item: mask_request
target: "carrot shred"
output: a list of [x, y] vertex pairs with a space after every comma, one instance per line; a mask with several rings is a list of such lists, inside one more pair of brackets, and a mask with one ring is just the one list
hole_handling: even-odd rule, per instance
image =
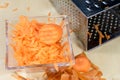
[[99, 28], [99, 24], [98, 24], [94, 25], [94, 26], [99, 35], [99, 45], [103, 44], [102, 43], [102, 39], [105, 37], [99, 29], [98, 26]]
[[105, 36], [108, 41], [110, 39], [110, 35], [109, 35], [105, 33]]
[[0, 5], [0, 8], [6, 8], [10, 5], [8, 4], [10, 3], [6, 2], [2, 5]]
[[57, 72], [59, 71], [58, 65], [55, 63], [54, 62], [54, 67]]
[[15, 12], [19, 9], [17, 8], [15, 8], [11, 11]]
[[30, 11], [30, 7], [29, 6], [26, 8], [28, 12]]

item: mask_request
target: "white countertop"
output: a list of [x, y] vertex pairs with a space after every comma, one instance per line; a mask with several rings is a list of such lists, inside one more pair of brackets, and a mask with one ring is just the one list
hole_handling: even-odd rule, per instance
[[[5, 27], [4, 22], [3, 20], [12, 18], [13, 16], [17, 16], [16, 17], [22, 14], [25, 15], [33, 16], [36, 15], [47, 15], [49, 11], [50, 13], [51, 11], [52, 15], [56, 15], [58, 14], [54, 8], [53, 7], [51, 3], [47, 0], [16, 0], [0, 0], [0, 5], [3, 4], [5, 3], [3, 2], [9, 2], [9, 4], [7, 8], [1, 9], [0, 7], [0, 76], [0, 80], [14, 80], [13, 76], [12, 78], [11, 76], [11, 72], [10, 72], [7, 70], [5, 70], [5, 65], [4, 67], [5, 61], [5, 55], [6, 51], [5, 44]], [[91, 50], [86, 52], [90, 60], [94, 63], [99, 66], [99, 67], [102, 71], [105, 78], [112, 80], [113, 77], [120, 76], [120, 45], [120, 36], [104, 44], [103, 45]], [[75, 55], [83, 51], [74, 43], [74, 38], [72, 38], [73, 44], [73, 48]], [[29, 12], [27, 9], [28, 6], [31, 6]], [[15, 11], [12, 10], [16, 8], [18, 9]], [[120, 80], [120, 78], [118, 79]]]

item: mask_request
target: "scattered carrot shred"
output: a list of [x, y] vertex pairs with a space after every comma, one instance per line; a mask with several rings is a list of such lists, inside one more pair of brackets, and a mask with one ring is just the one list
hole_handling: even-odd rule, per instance
[[10, 5], [8, 4], [10, 3], [6, 2], [2, 5], [0, 5], [0, 8], [6, 8]]
[[92, 35], [88, 30], [87, 34], [89, 37], [90, 39]]
[[99, 45], [103, 44], [102, 43], [102, 39], [105, 37], [99, 29], [99, 27], [98, 29], [99, 24], [98, 24], [94, 25], [94, 26], [99, 35]]
[[19, 9], [17, 8], [15, 8], [11, 11], [15, 12]]
[[109, 35], [105, 33], [105, 36], [108, 41], [110, 39], [110, 35]]
[[[58, 27], [60, 27], [61, 26], [57, 26], [51, 27], [55, 30], [52, 30], [53, 34], [48, 37], [51, 32], [49, 30], [50, 28], [47, 29], [46, 27], [44, 28], [43, 26], [47, 25], [49, 27], [53, 26], [51, 24], [50, 26], [47, 24], [38, 22], [38, 21], [34, 19], [30, 21], [28, 19], [26, 16], [20, 16], [19, 18], [19, 22], [14, 26], [14, 30], [12, 30], [12, 32], [11, 36], [12, 42], [10, 43], [14, 51], [14, 56], [18, 63], [18, 65], [23, 66], [27, 65], [42, 64], [56, 63], [61, 62], [69, 62], [69, 58], [68, 60], [64, 54], [64, 50], [66, 49], [62, 49], [67, 46], [65, 46], [60, 43], [60, 40], [62, 33]], [[47, 38], [49, 43], [48, 45], [47, 41], [43, 41], [44, 39], [45, 36], [45, 38], [46, 40]], [[57, 38], [55, 37], [56, 33], [59, 37]], [[39, 32], [42, 31], [41, 29], [43, 29], [43, 31], [44, 33]], [[54, 37], [50, 39], [53, 35]], [[49, 40], [50, 40], [52, 41], [50, 42]], [[56, 68], [58, 71], [57, 67]], [[44, 36], [42, 36], [43, 34]], [[43, 39], [41, 40], [41, 38]], [[54, 40], [55, 38], [55, 42]], [[49, 31], [46, 31], [47, 30]]]
[[30, 12], [30, 7], [29, 6], [26, 8], [28, 12], [29, 10]]

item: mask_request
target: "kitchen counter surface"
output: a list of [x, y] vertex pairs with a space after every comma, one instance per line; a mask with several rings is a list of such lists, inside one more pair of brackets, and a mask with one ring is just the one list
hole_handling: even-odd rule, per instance
[[[0, 76], [0, 80], [16, 80], [10, 75], [13, 74], [9, 71], [5, 69], [5, 57], [6, 51], [5, 38], [5, 25], [4, 20], [8, 19], [8, 20], [12, 18], [13, 17], [17, 17], [22, 14], [23, 15], [33, 16], [46, 15], [50, 12], [53, 14], [51, 15], [58, 15], [58, 14], [52, 5], [48, 0], [16, 0], [0, 0], [0, 5], [4, 5], [4, 3], [9, 2], [8, 7], [4, 8], [0, 8]], [[120, 36], [116, 38], [111, 40], [108, 42], [100, 46], [88, 51], [86, 51], [86, 53], [90, 60], [95, 64], [102, 70], [103, 74], [104, 77], [108, 80], [113, 80], [114, 77], [115, 78], [119, 78], [119, 79], [114, 79], [115, 80], [120, 80], [120, 42]], [[75, 41], [74, 34], [71, 35], [72, 43], [75, 56], [76, 55], [82, 52], [82, 49], [75, 44]]]

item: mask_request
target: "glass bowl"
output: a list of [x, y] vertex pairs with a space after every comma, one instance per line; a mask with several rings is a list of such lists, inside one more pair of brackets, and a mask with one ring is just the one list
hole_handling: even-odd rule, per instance
[[[44, 24], [45, 22], [45, 24], [54, 23], [58, 25], [62, 25], [59, 27], [62, 27], [63, 32], [62, 37], [59, 41], [60, 43], [63, 47], [64, 48], [63, 44], [64, 46], [67, 42], [67, 49], [64, 50], [63, 53], [64, 58], [68, 59], [64, 62], [63, 61], [59, 62], [51, 63], [39, 64], [23, 65], [25, 66], [21, 65], [23, 66], [18, 65], [18, 64], [14, 56], [15, 51], [14, 50], [12, 46], [11, 47], [11, 43], [14, 44], [13, 40], [11, 39], [11, 35], [13, 34], [11, 34], [14, 29], [14, 27], [12, 26], [16, 25], [16, 23], [20, 20], [15, 18], [8, 20], [5, 21], [6, 25], [6, 68], [9, 70], [23, 70], [33, 72], [40, 71], [51, 70], [55, 70], [55, 63], [58, 67], [59, 68], [69, 66], [72, 64], [74, 64], [74, 56], [71, 43], [70, 36], [69, 27], [68, 20], [66, 15], [61, 15], [57, 16], [40, 16], [28, 17], [29, 20], [33, 20], [33, 19], [38, 21], [39, 22]], [[19, 47], [15, 46], [16, 49]], [[29, 54], [28, 55], [29, 57]]]

